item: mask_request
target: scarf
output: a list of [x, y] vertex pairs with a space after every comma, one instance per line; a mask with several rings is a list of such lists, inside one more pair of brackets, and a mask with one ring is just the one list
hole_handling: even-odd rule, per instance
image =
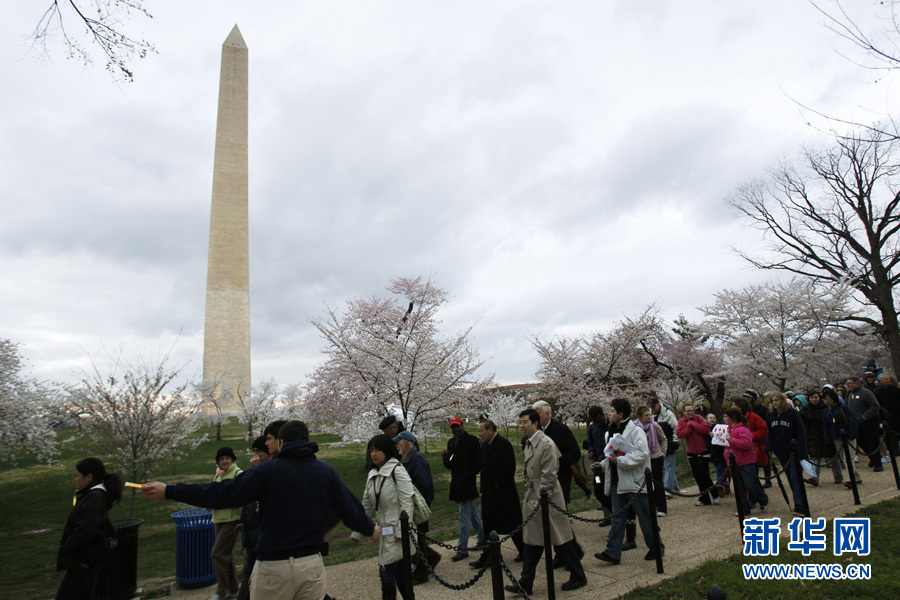
[[658, 438], [654, 421], [646, 424], [639, 420], [634, 422], [643, 429], [647, 437], [649, 450], [652, 455], [659, 450]]

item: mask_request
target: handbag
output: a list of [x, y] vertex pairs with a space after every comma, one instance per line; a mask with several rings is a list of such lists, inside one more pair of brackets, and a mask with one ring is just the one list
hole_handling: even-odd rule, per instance
[[[419, 525], [429, 520], [432, 514], [432, 511], [419, 490], [413, 484], [413, 513], [410, 518], [414, 524]], [[391, 474], [396, 487], [396, 478], [392, 469]]]

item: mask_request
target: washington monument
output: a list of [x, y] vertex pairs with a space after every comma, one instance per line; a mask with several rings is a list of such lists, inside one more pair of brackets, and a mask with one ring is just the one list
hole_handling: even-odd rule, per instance
[[222, 46], [210, 225], [203, 363], [203, 381], [219, 383], [216, 396], [221, 397], [220, 409], [227, 414], [234, 414], [239, 406], [236, 397], [245, 398], [250, 394], [249, 253], [248, 246], [248, 49], [236, 24]]

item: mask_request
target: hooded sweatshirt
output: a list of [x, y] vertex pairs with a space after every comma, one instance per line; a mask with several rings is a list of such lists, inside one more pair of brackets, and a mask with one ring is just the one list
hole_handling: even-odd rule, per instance
[[212, 509], [241, 507], [255, 500], [259, 501], [260, 526], [257, 560], [283, 560], [291, 557], [306, 556], [318, 553], [324, 544], [325, 527], [329, 520], [329, 511], [333, 508], [349, 528], [371, 537], [375, 524], [366, 515], [360, 502], [347, 488], [334, 468], [316, 458], [317, 444], [299, 439], [285, 444], [275, 457], [245, 472], [235, 479], [209, 483], [167, 485], [165, 498]]
[[768, 435], [766, 443], [766, 452], [773, 452], [781, 459], [785, 458], [791, 454], [791, 440], [796, 438], [799, 455], [801, 459], [807, 457], [807, 437], [800, 413], [792, 408], [788, 408], [783, 414], [771, 409], [767, 417]]

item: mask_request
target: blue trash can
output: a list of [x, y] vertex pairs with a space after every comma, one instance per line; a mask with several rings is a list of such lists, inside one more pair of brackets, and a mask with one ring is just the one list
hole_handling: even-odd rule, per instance
[[215, 529], [212, 520], [212, 513], [209, 509], [195, 508], [172, 513], [172, 517], [176, 523], [176, 582], [183, 588], [195, 588], [207, 586], [215, 583], [216, 579], [210, 555], [215, 539]]

